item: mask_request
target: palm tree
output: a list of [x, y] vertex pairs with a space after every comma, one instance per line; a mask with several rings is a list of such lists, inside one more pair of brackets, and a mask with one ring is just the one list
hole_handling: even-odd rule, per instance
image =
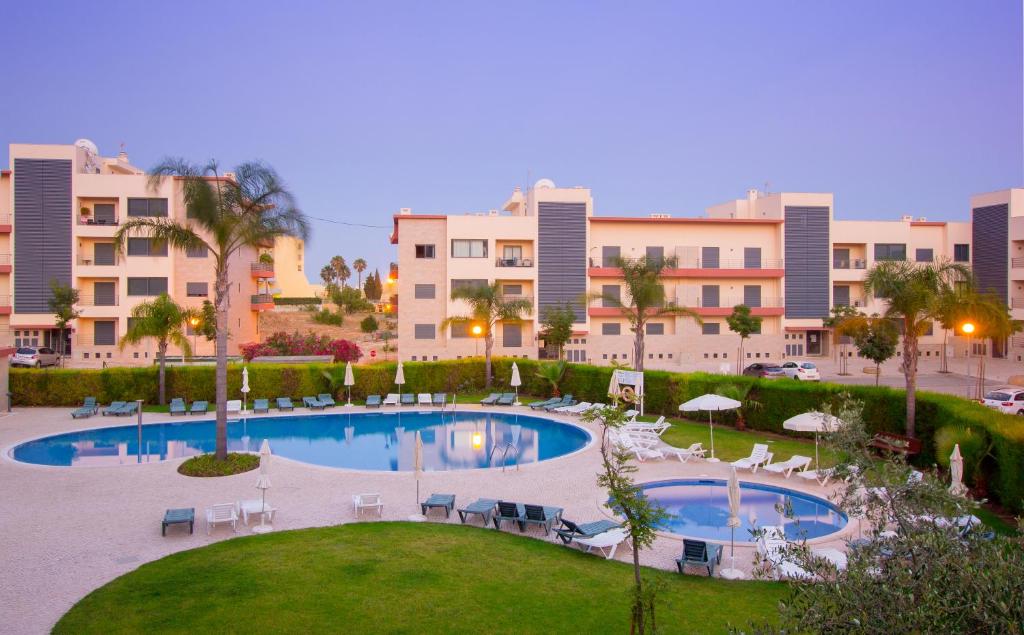
[[223, 176], [215, 161], [204, 165], [194, 165], [182, 159], [166, 159], [150, 172], [150, 187], [155, 190], [167, 177], [180, 179], [184, 202], [190, 212], [187, 221], [164, 217], [133, 217], [115, 233], [116, 248], [122, 251], [130, 235], [147, 235], [182, 251], [206, 248], [213, 257], [215, 270], [216, 350], [216, 457], [222, 460], [227, 458], [227, 347], [228, 343], [229, 267], [230, 260], [243, 249], [254, 248], [284, 235], [307, 239], [309, 231], [306, 216], [298, 209], [293, 196], [273, 169], [259, 162], [249, 162], [239, 165], [232, 176]]
[[949, 332], [956, 329], [966, 303], [973, 301], [976, 295], [973, 280], [968, 280], [954, 285], [949, 289], [935, 298], [935, 305], [934, 309], [935, 319], [943, 330], [943, 339], [939, 373], [949, 373], [948, 367], [947, 350]]
[[357, 258], [353, 263], [352, 267], [354, 268], [358, 275], [358, 284], [357, 289], [361, 291], [362, 289], [362, 283], [361, 276], [362, 272], [367, 269], [368, 265], [365, 259], [361, 258]]
[[470, 315], [449, 317], [441, 323], [442, 330], [453, 324], [461, 324], [479, 326], [485, 343], [485, 387], [491, 387], [491, 355], [494, 342], [493, 330], [497, 321], [518, 321], [532, 312], [532, 302], [524, 298], [506, 298], [501, 294], [499, 282], [488, 285], [473, 285], [457, 287], [451, 291], [451, 300], [465, 300], [470, 306]]
[[331, 257], [330, 264], [335, 273], [335, 277], [340, 281], [342, 287], [346, 287], [346, 280], [350, 277], [351, 272], [345, 260], [341, 255]]
[[[1022, 329], [1022, 322], [1012, 319], [1009, 308], [1001, 298], [991, 293], [977, 293], [973, 291], [959, 293], [960, 304], [954, 320], [960, 319], [974, 323], [975, 329], [973, 336], [981, 341], [990, 340], [994, 345], [997, 341], [1005, 344], [1006, 340]], [[985, 392], [985, 364], [986, 356], [983, 351], [979, 358], [975, 395], [975, 399], [983, 399]]]
[[911, 437], [915, 437], [916, 391], [918, 344], [919, 337], [925, 334], [938, 315], [937, 298], [954, 290], [957, 283], [970, 279], [970, 272], [964, 265], [944, 260], [934, 263], [914, 263], [902, 260], [879, 262], [868, 271], [865, 278], [865, 291], [888, 302], [884, 317], [897, 319], [901, 322], [903, 340], [902, 365], [906, 386], [906, 434]]
[[600, 300], [607, 306], [617, 307], [629, 323], [634, 336], [634, 370], [643, 371], [644, 364], [645, 336], [646, 325], [651, 318], [671, 316], [692, 317], [697, 323], [701, 323], [699, 316], [692, 310], [666, 301], [664, 288], [661, 278], [664, 269], [676, 268], [676, 257], [650, 258], [645, 256], [636, 259], [616, 258], [613, 264], [622, 270], [622, 275], [629, 300], [628, 304], [621, 296], [605, 295], [600, 293], [588, 294], [587, 300]]
[[132, 310], [127, 333], [119, 340], [119, 346], [122, 350], [128, 345], [135, 345], [147, 338], [157, 339], [157, 352], [159, 364], [159, 404], [164, 405], [166, 400], [165, 393], [165, 365], [168, 346], [172, 344], [179, 348], [184, 356], [191, 356], [192, 351], [183, 325], [193, 316], [199, 317], [197, 313], [183, 308], [164, 292], [152, 301], [139, 303]]

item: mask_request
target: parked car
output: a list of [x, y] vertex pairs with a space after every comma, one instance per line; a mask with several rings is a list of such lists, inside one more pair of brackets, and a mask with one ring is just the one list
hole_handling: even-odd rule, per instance
[[993, 390], [987, 393], [981, 403], [987, 407], [998, 410], [1004, 413], [1024, 416], [1024, 387], [1005, 386]]
[[787, 377], [801, 381], [820, 381], [821, 377], [819, 371], [814, 363], [805, 361], [794, 360], [783, 363], [781, 367]]
[[786, 377], [784, 370], [778, 365], [773, 363], [766, 362], [764, 363], [755, 363], [748, 366], [743, 370], [743, 375], [770, 379]]
[[45, 366], [56, 366], [59, 362], [59, 356], [53, 349], [45, 347], [20, 347], [16, 351], [10, 358], [10, 362], [11, 366], [18, 366], [33, 367], [37, 368]]

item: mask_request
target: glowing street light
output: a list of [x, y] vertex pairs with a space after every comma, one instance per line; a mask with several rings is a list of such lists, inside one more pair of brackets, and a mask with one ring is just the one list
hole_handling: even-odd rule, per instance
[[479, 339], [482, 333], [482, 327], [479, 325], [475, 325], [470, 329], [475, 339], [475, 356], [478, 356], [479, 350]]
[[197, 342], [197, 328], [200, 322], [199, 317], [194, 316], [189, 319], [189, 323], [193, 330], [193, 346], [192, 348], [194, 357], [196, 352]]
[[976, 328], [974, 324], [970, 322], [965, 322], [961, 327], [962, 332], [968, 335], [973, 334]]

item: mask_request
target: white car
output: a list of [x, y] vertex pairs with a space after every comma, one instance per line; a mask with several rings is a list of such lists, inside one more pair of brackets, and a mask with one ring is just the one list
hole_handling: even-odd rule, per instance
[[811, 362], [797, 360], [784, 362], [781, 367], [787, 377], [801, 381], [821, 381], [820, 374], [815, 364]]
[[998, 410], [1004, 413], [1020, 415], [1024, 416], [1024, 388], [1009, 386], [1004, 386], [986, 393], [984, 399], [980, 402], [987, 407]]

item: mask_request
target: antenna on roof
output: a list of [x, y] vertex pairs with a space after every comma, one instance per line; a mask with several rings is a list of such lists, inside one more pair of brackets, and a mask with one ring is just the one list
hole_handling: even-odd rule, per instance
[[770, 182], [766, 181], [764, 183], [764, 192], [767, 196], [770, 190]]

